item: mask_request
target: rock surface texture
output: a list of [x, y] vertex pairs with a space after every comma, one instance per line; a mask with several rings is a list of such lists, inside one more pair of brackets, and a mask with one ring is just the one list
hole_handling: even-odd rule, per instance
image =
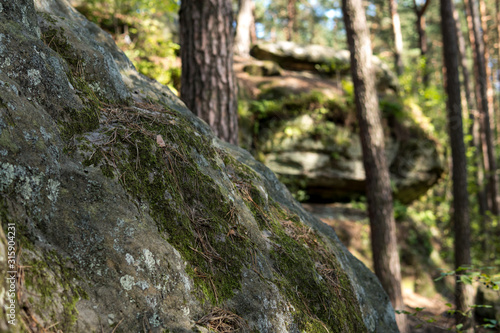
[[0, 261], [2, 268], [0, 331], [68, 332], [205, 332], [214, 327], [239, 329], [244, 332], [397, 332], [393, 309], [374, 275], [342, 246], [333, 230], [304, 211], [270, 170], [254, 160], [247, 152], [218, 141], [203, 122], [198, 119], [166, 88], [138, 74], [109, 36], [70, 7], [65, 0], [0, 0], [0, 217], [5, 231], [8, 223], [16, 225], [17, 271], [16, 326], [7, 325], [6, 235], [0, 233]]
[[[297, 71], [312, 71], [330, 75], [348, 75], [350, 70], [350, 54], [348, 50], [337, 50], [328, 46], [314, 45], [301, 46], [291, 42], [282, 41], [275, 43], [263, 43], [254, 45], [251, 50], [250, 54], [254, 57], [261, 60], [270, 60], [279, 64], [282, 68]], [[395, 91], [398, 89], [398, 81], [396, 75], [390, 70], [388, 66], [377, 57], [373, 56], [373, 62], [377, 78], [377, 90], [382, 91], [388, 89]]]
[[[325, 202], [352, 200], [365, 195], [366, 187], [361, 145], [358, 134], [349, 128], [330, 121], [321, 120], [321, 125], [318, 125], [314, 118], [307, 115], [302, 115], [282, 122], [273, 128], [262, 132], [263, 144], [261, 150], [264, 163], [287, 183], [306, 191], [310, 201]], [[394, 188], [393, 197], [406, 205], [424, 194], [440, 179], [444, 169], [444, 160], [436, 142], [420, 131], [412, 136], [399, 136], [393, 133], [387, 134], [386, 145], [386, 155]], [[317, 133], [318, 126], [324, 126], [330, 130], [326, 135]]]

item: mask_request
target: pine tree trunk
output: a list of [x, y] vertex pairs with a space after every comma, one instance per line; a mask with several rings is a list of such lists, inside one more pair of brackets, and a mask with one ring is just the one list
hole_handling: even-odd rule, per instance
[[492, 75], [491, 68], [488, 64], [490, 63], [489, 40], [488, 33], [488, 23], [486, 19], [488, 16], [486, 12], [486, 5], [484, 0], [479, 0], [480, 18], [483, 39], [484, 49], [484, 56], [486, 67], [487, 89], [487, 94], [489, 109], [489, 115], [491, 123], [490, 127], [493, 126], [493, 137], [496, 129], [494, 118], [495, 118], [494, 105], [494, 94], [492, 84]]
[[402, 37], [400, 20], [398, 12], [398, 5], [396, 0], [389, 0], [389, 6], [392, 24], [393, 32], [395, 47], [394, 51], [395, 65], [396, 71], [399, 76], [403, 74], [404, 67], [402, 59], [403, 43]]
[[180, 27], [182, 72], [180, 96], [188, 108], [199, 117], [207, 122], [217, 136], [223, 140], [234, 144], [238, 143], [237, 98], [237, 88], [233, 68], [233, 47], [232, 8], [230, 0], [212, 0], [208, 1], [182, 0], [180, 11]]
[[[497, 38], [496, 42], [497, 48], [497, 64], [496, 68], [497, 68], [496, 76], [497, 82], [499, 81], [500, 77], [500, 0], [495, 0], [496, 18]], [[500, 131], [500, 95], [497, 91], [496, 93], [497, 97], [497, 108], [496, 106], [497, 113], [497, 120], [496, 124], [497, 128], [497, 131]], [[497, 144], [499, 144], [500, 142], [500, 134], [497, 134]]]
[[296, 23], [296, 4], [297, 0], [288, 0], [287, 5], [287, 30], [286, 28], [287, 34], [287, 41], [293, 41], [295, 37]]
[[257, 42], [256, 28], [255, 19], [255, 4], [252, 0], [251, 5], [252, 3], [252, 18], [250, 30], [250, 35], [251, 45], [255, 45]]
[[[404, 309], [401, 288], [401, 277], [399, 256], [397, 246], [396, 233], [389, 173], [385, 156], [384, 137], [378, 105], [378, 99], [375, 88], [375, 75], [373, 70], [371, 45], [362, 0], [342, 0], [345, 25], [351, 57], [351, 70], [354, 86], [357, 115], [363, 152], [363, 159], [366, 176], [368, 208], [370, 221], [372, 247], [375, 272], [395, 308], [400, 310]], [[398, 314], [397, 319], [401, 333], [407, 331], [406, 317]]]
[[253, 5], [252, 0], [240, 0], [240, 7], [238, 12], [235, 42], [234, 50], [235, 54], [239, 55], [243, 57], [249, 57], [251, 42], [251, 30], [253, 19]]
[[[453, 2], [451, 2], [453, 13], [456, 26], [458, 46], [458, 53], [460, 65], [462, 70], [463, 84], [465, 92], [465, 98], [470, 121], [468, 132], [472, 139], [469, 145], [475, 149], [474, 163], [477, 163], [476, 184], [478, 187], [477, 198], [479, 206], [479, 212], [484, 223], [487, 219], [486, 212], [488, 208], [487, 197], [484, 188], [484, 167], [482, 161], [482, 157], [481, 142], [478, 129], [479, 129], [478, 123], [479, 119], [477, 116], [477, 109], [474, 102], [476, 100], [472, 93], [469, 69], [467, 63], [465, 38], [460, 28], [459, 15]], [[486, 234], [486, 230], [482, 230], [482, 234]]]
[[428, 50], [427, 38], [426, 29], [426, 23], [424, 14], [430, 3], [430, 0], [426, 0], [423, 6], [420, 8], [415, 0], [414, 1], [414, 10], [417, 17], [416, 23], [419, 40], [419, 47], [421, 52], [421, 56], [424, 62], [424, 66], [422, 78], [422, 82], [426, 88], [429, 82], [429, 75], [427, 54]]
[[490, 171], [485, 135], [483, 115], [481, 99], [480, 98], [481, 94], [479, 82], [479, 76], [478, 63], [475, 58], [477, 54], [473, 23], [472, 21], [471, 6], [469, 0], [464, 0], [464, 4], [468, 29], [468, 35], [474, 61], [473, 63], [474, 83], [474, 100], [478, 112], [475, 117], [475, 122], [472, 124], [473, 128], [473, 136], [477, 143], [477, 154], [483, 159], [478, 162], [479, 166], [478, 173], [478, 183], [481, 184], [480, 191], [481, 195], [484, 194], [481, 198], [480, 205], [484, 205], [484, 211], [491, 211], [491, 202], [489, 192], [486, 191], [487, 184], [484, 180], [484, 175], [479, 172], [483, 170], [487, 175]]
[[[455, 237], [454, 243], [455, 259], [455, 268], [470, 266], [471, 262], [470, 253], [470, 240], [469, 207], [467, 184], [467, 172], [466, 155], [463, 132], [460, 86], [458, 66], [458, 47], [456, 25], [453, 14], [452, 0], [441, 0], [440, 5], [442, 22], [441, 27], [443, 38], [443, 57], [446, 71], [445, 80], [445, 87], [447, 95], [448, 122], [452, 159], [453, 203], [453, 221]], [[466, 313], [473, 302], [470, 286], [456, 281], [455, 293], [457, 310]], [[457, 324], [464, 324], [464, 332], [473, 332], [472, 322], [470, 318], [457, 314]]]
[[470, 75], [467, 63], [465, 38], [460, 28], [459, 15], [453, 2], [451, 2], [455, 22], [456, 26], [458, 46], [458, 53], [460, 65], [462, 70], [463, 84], [465, 92], [465, 98], [470, 122], [468, 130], [469, 134], [472, 138], [470, 142], [470, 147], [474, 148], [474, 162], [477, 168], [475, 182], [478, 188], [477, 197], [479, 208], [479, 213], [481, 217], [480, 225], [482, 238], [481, 239], [481, 247], [486, 251], [486, 243], [485, 243], [487, 232], [486, 227], [488, 204], [484, 184], [484, 170], [482, 149], [479, 128], [479, 117], [477, 117], [477, 109], [473, 101], [477, 100], [473, 96], [471, 88]]
[[493, 142], [493, 137], [491, 129], [490, 114], [491, 114], [490, 105], [488, 101], [488, 90], [486, 65], [484, 53], [485, 49], [479, 14], [476, 3], [472, 0], [467, 0], [468, 6], [468, 15], [470, 15], [470, 23], [469, 25], [472, 29], [474, 40], [474, 61], [477, 72], [476, 78], [478, 107], [482, 116], [482, 130], [484, 139], [482, 144], [486, 147], [485, 162], [485, 169], [487, 173], [488, 185], [487, 190], [491, 212], [495, 215], [499, 215], [498, 188], [498, 178], [496, 174], [496, 163]]

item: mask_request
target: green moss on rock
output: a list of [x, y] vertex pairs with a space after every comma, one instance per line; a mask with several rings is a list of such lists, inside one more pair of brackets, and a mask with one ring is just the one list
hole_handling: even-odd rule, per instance
[[360, 332], [367, 331], [359, 312], [359, 306], [354, 292], [347, 276], [343, 271], [334, 255], [328, 251], [326, 246], [316, 233], [302, 224], [297, 216], [291, 215], [274, 202], [267, 222], [273, 229], [271, 238], [274, 242], [271, 257], [274, 263], [277, 283], [292, 302], [296, 310], [295, 317], [301, 331], [312, 332]]
[[[137, 200], [139, 205], [143, 202], [148, 204], [149, 212], [157, 222], [159, 231], [164, 232], [168, 240], [181, 254], [190, 265], [188, 272], [211, 303], [217, 304], [230, 297], [240, 288], [240, 272], [247, 253], [249, 244], [245, 238], [233, 236], [232, 230], [238, 227], [234, 214], [234, 205], [211, 178], [203, 173], [199, 164], [214, 160], [216, 152], [206, 140], [200, 136], [181, 118], [176, 117], [172, 111], [152, 109], [150, 114], [142, 113], [136, 108], [122, 108], [118, 117], [125, 122], [129, 119], [134, 119], [133, 125], [114, 122], [115, 127], [103, 129], [101, 142], [111, 142], [103, 147], [95, 142], [91, 143], [95, 150], [84, 152], [87, 157], [84, 164], [98, 166], [106, 176], [117, 176], [127, 191]], [[88, 142], [83, 147], [88, 150]], [[108, 114], [109, 119], [116, 115]], [[163, 143], [159, 144], [158, 135]]]

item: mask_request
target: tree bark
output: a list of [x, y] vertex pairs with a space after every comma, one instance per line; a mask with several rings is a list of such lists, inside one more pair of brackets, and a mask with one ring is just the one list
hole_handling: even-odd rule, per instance
[[[370, 221], [372, 248], [375, 272], [391, 301], [395, 309], [404, 309], [401, 288], [401, 271], [396, 239], [396, 227], [393, 212], [393, 205], [389, 174], [385, 156], [384, 139], [377, 94], [375, 88], [375, 75], [373, 70], [371, 45], [362, 0], [343, 0], [342, 4], [344, 20], [351, 57], [351, 70], [355, 93], [355, 99], [363, 153], [363, 159], [366, 176], [368, 209]], [[401, 333], [407, 331], [406, 317], [398, 314], [397, 319]]]
[[256, 25], [255, 18], [255, 4], [252, 0], [251, 5], [252, 3], [252, 18], [250, 30], [250, 35], [251, 45], [253, 45], [257, 43]]
[[482, 117], [483, 122], [484, 138], [483, 142], [486, 146], [487, 163], [485, 162], [485, 167], [487, 174], [488, 184], [487, 188], [488, 192], [491, 212], [495, 215], [499, 215], [498, 188], [498, 178], [496, 174], [496, 164], [491, 127], [490, 116], [492, 112], [490, 109], [491, 104], [488, 100], [488, 81], [485, 58], [485, 48], [483, 36], [481, 32], [481, 24], [477, 6], [474, 0], [468, 0], [470, 17], [474, 38], [474, 47], [475, 51], [474, 58], [475, 66], [477, 70], [477, 75], [476, 80], [478, 88], [478, 104]]
[[180, 96], [188, 108], [199, 117], [207, 122], [218, 137], [230, 143], [237, 144], [238, 140], [237, 101], [237, 88], [233, 68], [233, 49], [232, 6], [230, 0], [212, 0], [208, 1], [182, 0], [180, 11], [180, 26], [181, 48], [182, 72]]
[[481, 28], [483, 38], [484, 50], [484, 55], [486, 67], [487, 89], [487, 95], [489, 107], [490, 117], [491, 123], [495, 132], [496, 128], [494, 118], [495, 118], [494, 105], [494, 94], [492, 84], [492, 76], [491, 67], [489, 66], [490, 60], [488, 29], [488, 23], [486, 18], [488, 17], [487, 12], [486, 5], [484, 0], [479, 0], [480, 16]]
[[400, 20], [398, 12], [398, 5], [396, 0], [389, 0], [389, 6], [392, 24], [394, 39], [395, 46], [394, 53], [395, 66], [398, 76], [402, 75], [404, 68], [402, 59], [403, 43], [402, 37]]
[[[500, 76], [500, 22], [500, 0], [495, 0], [496, 18], [497, 38], [496, 42], [497, 48], [497, 64], [496, 69], [497, 67], [496, 78], [498, 83]], [[497, 131], [500, 131], [500, 93], [499, 95], [497, 91], [497, 108], [496, 106], [497, 114], [497, 120], [496, 124], [497, 128]], [[500, 134], [497, 134], [497, 144], [499, 144], [500, 142]]]
[[421, 53], [421, 57], [424, 62], [424, 66], [422, 78], [422, 82], [426, 88], [429, 82], [429, 74], [427, 56], [428, 49], [428, 45], [426, 31], [426, 23], [424, 15], [430, 3], [430, 0], [426, 0], [423, 6], [419, 8], [417, 4], [416, 0], [414, 0], [414, 10], [417, 17], [416, 23], [419, 40], [419, 46]]
[[464, 0], [464, 4], [468, 29], [468, 35], [473, 57], [474, 88], [475, 105], [478, 111], [475, 117], [476, 122], [472, 124], [473, 126], [473, 132], [478, 144], [477, 148], [478, 150], [478, 155], [482, 157], [482, 161], [477, 162], [483, 167], [478, 169], [478, 181], [481, 185], [480, 192], [485, 194], [480, 201], [485, 211], [491, 211], [491, 198], [490, 193], [487, 189], [487, 184], [484, 180], [484, 174], [481, 176], [479, 172], [483, 170], [487, 175], [490, 169], [489, 165], [487, 145], [486, 146], [484, 123], [481, 99], [481, 92], [479, 82], [479, 74], [478, 63], [475, 58], [477, 54], [473, 23], [471, 11], [471, 5], [469, 0]]
[[481, 233], [483, 236], [481, 240], [481, 245], [484, 250], [486, 249], [485, 241], [487, 232], [486, 227], [488, 204], [484, 184], [484, 168], [481, 141], [479, 130], [479, 125], [480, 119], [474, 102], [476, 100], [472, 93], [469, 69], [467, 64], [465, 39], [460, 28], [459, 15], [453, 2], [451, 1], [457, 34], [459, 63], [462, 70], [463, 84], [465, 92], [465, 98], [470, 122], [468, 130], [469, 134], [472, 138], [470, 142], [470, 147], [474, 148], [474, 163], [476, 163], [477, 169], [475, 182], [478, 188], [477, 197], [479, 208], [479, 213], [481, 217]]
[[[463, 132], [460, 86], [457, 55], [458, 47], [456, 25], [453, 14], [452, 0], [440, 0], [440, 8], [442, 20], [441, 24], [443, 39], [443, 56], [446, 73], [445, 78], [445, 87], [447, 95], [447, 103], [449, 134], [452, 157], [453, 205], [453, 221], [455, 237], [454, 243], [455, 259], [455, 269], [471, 265], [470, 245], [469, 204], [467, 186], [467, 172], [466, 155]], [[455, 295], [457, 310], [466, 313], [472, 304], [472, 295], [469, 286], [457, 280], [455, 287]], [[456, 320], [458, 324], [463, 324], [466, 332], [473, 332], [473, 326], [470, 318], [457, 313]]]
[[249, 57], [251, 42], [251, 31], [253, 19], [253, 0], [240, 0], [240, 5], [238, 13], [234, 49], [234, 53], [243, 57]]
[[286, 35], [287, 41], [291, 41], [294, 40], [295, 36], [296, 28], [296, 4], [297, 0], [288, 0], [287, 5], [287, 36]]

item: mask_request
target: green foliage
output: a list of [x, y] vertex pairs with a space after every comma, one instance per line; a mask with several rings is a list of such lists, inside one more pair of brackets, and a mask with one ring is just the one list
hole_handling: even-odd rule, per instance
[[[279, 126], [284, 121], [292, 119], [305, 114], [310, 115], [314, 120], [316, 125], [312, 130], [312, 135], [320, 136], [325, 135], [330, 135], [335, 132], [335, 124], [324, 122], [329, 120], [339, 124], [344, 124], [349, 112], [346, 108], [347, 103], [340, 100], [328, 99], [322, 94], [318, 92], [305, 93], [296, 95], [287, 93], [284, 88], [279, 87], [267, 90], [261, 93], [258, 100], [250, 102], [249, 109], [249, 114], [253, 116], [254, 120], [254, 135], [259, 135], [262, 128], [266, 128]], [[287, 132], [290, 133], [290, 127]]]
[[133, 0], [94, 0], [83, 3], [78, 9], [89, 19], [112, 33], [118, 45], [125, 53], [140, 73], [157, 80], [161, 84], [168, 85], [175, 93], [180, 87], [180, 66], [177, 60], [177, 56], [180, 46], [175, 42], [177, 26], [172, 23], [176, 20], [178, 5], [175, 0], [159, 1]]
[[493, 290], [500, 290], [500, 272], [495, 272], [491, 274], [486, 273], [486, 271], [494, 271], [498, 269], [498, 267], [492, 267], [478, 268], [462, 266], [457, 269], [440, 273], [442, 274], [436, 280], [436, 281], [440, 280], [447, 276], [457, 276], [457, 282], [466, 284], [470, 285], [476, 282], [482, 284], [487, 288], [491, 288]]
[[[86, 0], [84, 6], [88, 6], [91, 9], [104, 9], [111, 12], [111, 10], [113, 15], [139, 15], [142, 13], [146, 13], [149, 15], [153, 15], [159, 13], [170, 13], [178, 11], [178, 2], [174, 0], [155, 1], [143, 0]], [[99, 23], [97, 15], [92, 18]]]
[[[460, 267], [457, 269], [444, 272], [435, 280], [438, 281], [449, 276], [454, 276], [457, 283], [462, 283], [470, 285], [475, 284], [482, 284], [494, 290], [499, 290], [500, 282], [500, 275], [497, 271], [498, 267], [488, 267], [481, 269], [476, 269], [472, 267]], [[415, 317], [421, 322], [415, 327], [418, 328], [425, 324], [435, 326], [439, 320], [439, 316], [426, 315], [422, 312], [426, 309], [417, 307], [414, 311], [396, 311], [396, 313]], [[492, 308], [492, 305], [482, 304], [470, 304], [468, 310], [464, 312], [453, 308], [453, 304], [449, 303], [445, 303], [450, 309], [445, 312], [449, 316], [455, 316], [472, 317], [474, 309], [481, 308]], [[484, 323], [478, 323], [477, 327], [490, 328], [497, 328], [499, 323], [496, 319], [484, 319]], [[464, 332], [465, 328], [463, 324], [453, 324], [446, 330], [457, 332]], [[489, 274], [484, 272], [493, 270], [494, 274]], [[437, 326], [442, 329], [446, 329], [447, 327]]]
[[408, 215], [408, 207], [397, 200], [395, 200], [394, 203], [393, 207], [395, 219], [397, 220], [406, 218]]
[[306, 189], [306, 180], [304, 179], [297, 179], [297, 177], [292, 177], [284, 175], [282, 175], [278, 177], [282, 183], [287, 186], [288, 189], [296, 200], [303, 202], [307, 201], [310, 198], [308, 194], [305, 189]]
[[368, 210], [367, 209], [367, 203], [366, 198], [367, 197], [363, 196], [358, 199], [359, 200], [353, 201], [352, 200], [350, 204], [352, 208], [364, 211]]
[[[296, 17], [294, 27], [295, 34], [291, 37], [293, 41], [300, 44], [318, 44], [345, 49], [346, 45], [345, 33], [343, 27], [343, 21], [340, 15], [340, 2], [329, 0], [318, 0], [314, 1], [295, 1], [296, 11]], [[264, 0], [256, 0], [255, 22], [262, 27], [263, 33], [262, 38], [267, 40], [271, 39], [286, 40], [286, 28], [288, 21], [288, 12], [287, 10], [288, 0], [276, 0], [272, 1]]]
[[335, 77], [336, 75], [341, 74], [345, 75], [349, 73], [350, 69], [350, 64], [351, 63], [338, 60], [331, 60], [330, 63], [326, 64], [316, 65], [316, 70], [320, 73], [331, 77]]
[[406, 115], [404, 112], [402, 103], [401, 102], [392, 100], [385, 99], [381, 99], [380, 102], [380, 108], [382, 113], [385, 118], [388, 118], [392, 116], [399, 120], [402, 120]]

